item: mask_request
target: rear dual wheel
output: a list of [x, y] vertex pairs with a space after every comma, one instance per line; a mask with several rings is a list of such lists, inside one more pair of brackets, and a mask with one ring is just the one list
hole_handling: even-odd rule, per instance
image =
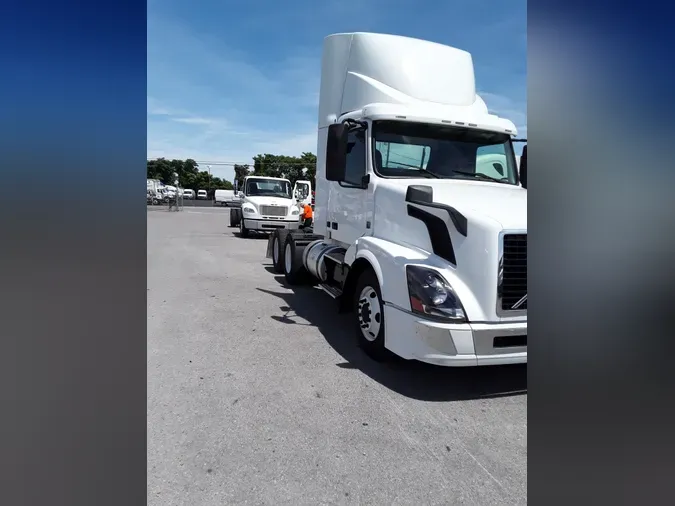
[[279, 260], [283, 267], [283, 271], [286, 281], [290, 285], [314, 285], [317, 281], [306, 269], [303, 262], [303, 256], [304, 246], [298, 246], [293, 237], [288, 231], [283, 231], [287, 233], [283, 242], [279, 241], [279, 245], [283, 244], [283, 257]]
[[288, 230], [283, 229], [272, 232], [272, 256], [274, 273], [284, 273], [284, 256], [286, 241], [288, 234]]

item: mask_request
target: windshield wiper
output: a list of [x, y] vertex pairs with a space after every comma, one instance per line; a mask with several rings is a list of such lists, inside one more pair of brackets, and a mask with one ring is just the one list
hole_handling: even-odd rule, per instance
[[398, 162], [395, 164], [399, 165], [413, 169], [415, 169], [420, 172], [422, 172], [426, 174], [428, 174], [435, 178], [440, 178], [442, 177], [437, 174], [432, 172], [418, 166], [410, 165], [404, 163]]
[[465, 175], [494, 182], [503, 183], [508, 182], [508, 178], [504, 178], [500, 179], [489, 176], [482, 173], [463, 171], [457, 170], [453, 170], [453, 173]]
[[435, 178], [442, 178], [439, 175], [426, 169], [422, 168], [417, 168], [418, 170], [419, 171], [430, 175]]

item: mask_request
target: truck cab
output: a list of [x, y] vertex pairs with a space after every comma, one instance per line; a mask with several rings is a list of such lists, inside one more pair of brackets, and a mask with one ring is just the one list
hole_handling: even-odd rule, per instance
[[339, 302], [342, 311], [350, 314], [361, 347], [372, 357], [380, 361], [390, 352], [404, 358], [445, 366], [467, 366], [522, 363], [527, 362], [527, 191], [522, 185], [512, 142], [517, 133], [514, 123], [491, 113], [476, 91], [472, 57], [466, 51], [426, 41], [384, 34], [357, 33], [331, 35], [324, 40], [320, 95], [316, 181], [315, 225], [311, 233], [292, 233], [270, 239], [268, 250], [277, 271], [283, 271], [289, 283], [310, 279]]
[[244, 180], [242, 189], [239, 193], [239, 199], [242, 207], [230, 210], [230, 226], [239, 226], [241, 236], [246, 238], [251, 231], [268, 233], [278, 229], [295, 230], [299, 228], [300, 213], [291, 188], [291, 183], [289, 179], [263, 176], [247, 176]]

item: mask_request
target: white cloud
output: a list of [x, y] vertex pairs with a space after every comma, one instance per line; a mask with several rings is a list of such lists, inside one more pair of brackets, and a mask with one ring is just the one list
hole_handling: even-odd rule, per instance
[[218, 119], [211, 118], [197, 117], [175, 117], [170, 120], [180, 123], [183, 123], [193, 125], [207, 125], [211, 126], [224, 123], [223, 121]]

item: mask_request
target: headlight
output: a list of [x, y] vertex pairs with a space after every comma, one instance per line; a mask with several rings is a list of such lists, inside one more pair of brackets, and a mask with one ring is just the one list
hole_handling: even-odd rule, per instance
[[299, 215], [299, 210], [297, 208], [293, 208], [295, 209], [292, 209], [291, 214], [292, 215]]
[[251, 207], [247, 206], [248, 207], [243, 207], [243, 209], [242, 209], [244, 213], [255, 213], [255, 209]]
[[457, 323], [466, 321], [465, 312], [459, 299], [446, 280], [437, 272], [429, 268], [418, 266], [407, 266], [406, 271], [411, 309], [415, 313], [453, 321]]

